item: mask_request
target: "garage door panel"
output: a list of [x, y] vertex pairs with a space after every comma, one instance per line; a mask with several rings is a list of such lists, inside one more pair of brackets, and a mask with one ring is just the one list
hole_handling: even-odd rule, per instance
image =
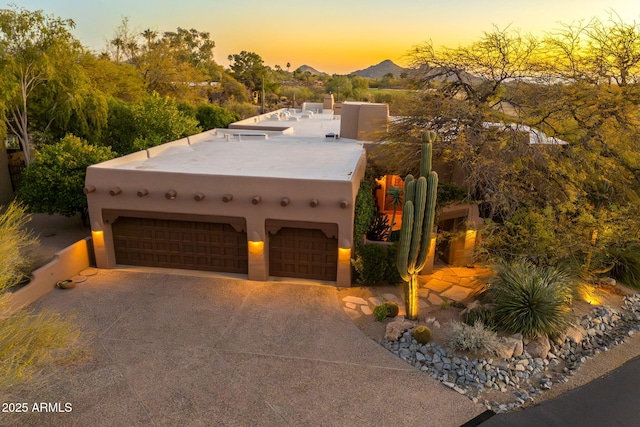
[[328, 237], [319, 229], [296, 228], [282, 227], [275, 234], [271, 234], [269, 244], [269, 274], [273, 276], [293, 277], [332, 281], [336, 281], [337, 269], [337, 239]]
[[116, 262], [122, 264], [228, 272], [246, 274], [248, 270], [248, 256], [246, 232], [238, 232], [228, 224], [142, 218], [119, 217], [112, 225]]

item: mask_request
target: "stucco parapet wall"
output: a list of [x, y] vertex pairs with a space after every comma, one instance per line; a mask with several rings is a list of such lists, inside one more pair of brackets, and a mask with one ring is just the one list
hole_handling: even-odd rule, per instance
[[69, 279], [90, 266], [92, 262], [93, 255], [93, 251], [91, 238], [86, 238], [75, 243], [56, 253], [50, 262], [34, 271], [30, 283], [13, 293], [5, 293], [2, 297], [4, 300], [0, 305], [5, 310], [0, 314], [0, 318], [4, 316], [8, 316], [20, 309], [34, 302], [54, 289], [58, 281]]
[[[122, 170], [115, 173], [111, 170], [88, 169], [86, 184], [96, 189], [87, 196], [92, 207], [98, 199], [100, 209], [120, 209], [124, 206], [129, 209], [146, 211], [152, 207], [166, 212], [199, 214], [206, 215], [214, 211], [218, 215], [243, 216], [247, 214], [246, 210], [260, 211], [265, 217], [284, 219], [300, 219], [300, 210], [304, 208], [304, 219], [311, 221], [326, 221], [328, 213], [332, 211], [351, 211], [356, 190], [351, 181], [330, 181], [296, 180], [277, 178], [180, 174], [148, 171], [142, 174], [136, 171]], [[175, 197], [169, 200], [166, 193], [175, 192]], [[315, 198], [319, 202], [315, 208], [310, 205]], [[226, 195], [232, 195], [232, 199], [227, 202], [223, 201]], [[343, 200], [348, 203], [348, 209], [341, 207]], [[283, 198], [288, 198], [287, 206], [282, 206]], [[117, 194], [110, 194], [114, 188], [120, 189]], [[258, 203], [253, 203], [256, 196], [260, 197]], [[145, 190], [142, 197], [137, 194]]]

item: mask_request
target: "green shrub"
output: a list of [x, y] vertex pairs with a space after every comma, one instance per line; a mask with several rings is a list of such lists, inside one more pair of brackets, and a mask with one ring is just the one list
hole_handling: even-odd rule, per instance
[[527, 338], [534, 339], [539, 336], [545, 335], [552, 337], [559, 335], [570, 325], [570, 306], [573, 292], [572, 279], [567, 271], [560, 268], [547, 266], [537, 267], [526, 261], [521, 260], [509, 263], [502, 263], [498, 265], [496, 275], [487, 291], [490, 299], [495, 305], [494, 319], [498, 328], [514, 333], [520, 333]]
[[450, 338], [449, 345], [453, 350], [469, 351], [475, 354], [494, 352], [497, 348], [499, 343], [496, 333], [488, 329], [486, 329], [482, 322], [478, 321], [472, 326], [460, 322], [454, 321], [452, 324], [452, 333]]
[[431, 341], [432, 335], [432, 333], [430, 329], [426, 326], [421, 325], [413, 329], [413, 336], [415, 340], [419, 343], [424, 345]]
[[395, 242], [393, 244], [387, 247], [387, 260], [385, 274], [385, 280], [390, 284], [399, 284], [404, 282], [398, 271], [397, 266], [397, 256], [399, 248], [399, 243]]
[[362, 181], [358, 192], [356, 198], [354, 206], [354, 241], [356, 246], [360, 246], [362, 237], [362, 235], [365, 235], [375, 217], [375, 201], [373, 195], [374, 178], [365, 177]]
[[199, 104], [195, 113], [195, 117], [198, 121], [200, 127], [204, 130], [208, 130], [216, 128], [226, 128], [229, 124], [240, 120], [241, 118], [239, 114], [225, 108], [210, 104]]
[[380, 322], [384, 321], [388, 315], [388, 310], [386, 304], [387, 303], [384, 303], [379, 305], [374, 308], [373, 313], [377, 320]]
[[399, 308], [397, 304], [393, 302], [386, 302], [379, 305], [374, 308], [373, 313], [377, 320], [381, 322], [388, 317], [392, 318], [397, 316], [399, 312]]
[[487, 307], [483, 306], [479, 306], [472, 309], [463, 314], [462, 318], [464, 323], [473, 327], [477, 322], [481, 322], [486, 328], [493, 330], [497, 329], [496, 328], [493, 311]]
[[385, 279], [385, 272], [387, 261], [387, 255], [385, 249], [378, 245], [371, 244], [359, 247], [356, 251], [356, 258], [351, 261], [358, 274], [358, 281], [367, 286], [378, 284]]

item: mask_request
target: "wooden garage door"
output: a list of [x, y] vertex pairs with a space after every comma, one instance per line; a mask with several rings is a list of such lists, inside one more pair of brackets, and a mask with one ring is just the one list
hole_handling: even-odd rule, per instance
[[317, 229], [293, 228], [282, 227], [276, 234], [269, 235], [269, 274], [273, 276], [303, 278], [332, 281], [336, 281], [338, 248], [337, 238], [327, 238], [322, 231]]
[[112, 224], [116, 261], [119, 264], [200, 270], [247, 274], [248, 269], [248, 256], [246, 232], [238, 232], [229, 224], [188, 221], [125, 217], [120, 217]]

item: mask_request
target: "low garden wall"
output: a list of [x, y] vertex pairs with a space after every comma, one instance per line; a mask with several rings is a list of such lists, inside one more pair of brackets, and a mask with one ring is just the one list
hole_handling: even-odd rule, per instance
[[51, 261], [47, 264], [34, 271], [30, 283], [15, 292], [8, 292], [2, 297], [6, 300], [0, 305], [4, 308], [3, 316], [7, 316], [32, 303], [47, 294], [55, 288], [58, 281], [69, 279], [92, 265], [93, 255], [93, 247], [91, 237], [87, 237], [56, 253]]

